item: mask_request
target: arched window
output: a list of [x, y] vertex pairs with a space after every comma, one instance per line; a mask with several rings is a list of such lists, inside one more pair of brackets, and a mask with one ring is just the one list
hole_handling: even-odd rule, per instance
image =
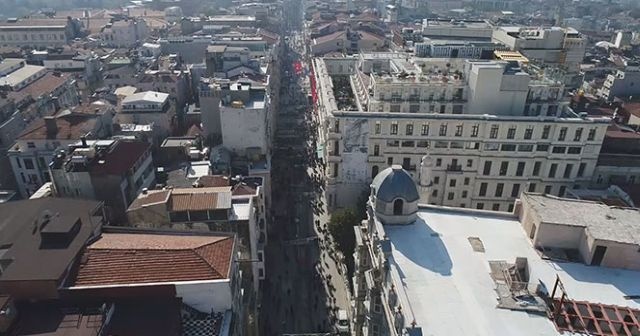
[[401, 199], [396, 199], [393, 204], [393, 214], [396, 215], [402, 215], [403, 213], [403, 200]]
[[376, 165], [375, 164], [372, 168], [371, 173], [371, 177], [374, 178], [376, 177], [379, 171], [379, 167]]

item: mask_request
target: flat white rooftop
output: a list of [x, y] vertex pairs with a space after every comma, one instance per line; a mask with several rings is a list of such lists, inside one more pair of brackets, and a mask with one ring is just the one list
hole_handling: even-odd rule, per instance
[[[516, 257], [526, 257], [531, 271], [529, 283], [543, 282], [550, 293], [557, 275], [563, 282], [570, 299], [630, 307], [636, 309], [640, 308], [640, 300], [625, 300], [624, 295], [638, 295], [640, 291], [640, 272], [589, 266], [575, 263], [558, 263], [540, 259], [517, 219], [498, 215], [427, 209], [421, 209], [416, 223], [406, 226], [384, 226], [392, 245], [392, 255], [389, 260], [396, 287], [402, 287], [406, 293], [398, 295], [407, 323], [414, 319], [425, 335], [491, 335], [560, 335], [551, 320], [544, 316], [497, 308], [498, 301], [494, 282], [490, 274], [489, 261], [503, 261], [514, 263]], [[469, 241], [470, 236], [480, 238], [486, 252], [475, 252]]]

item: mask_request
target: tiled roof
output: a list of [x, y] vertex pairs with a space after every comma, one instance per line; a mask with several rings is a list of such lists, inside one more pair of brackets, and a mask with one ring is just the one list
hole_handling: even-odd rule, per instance
[[226, 279], [229, 275], [234, 245], [234, 236], [195, 236], [148, 234], [105, 233], [99, 240], [86, 248], [74, 277], [71, 281], [71, 287], [84, 286], [126, 285], [135, 284]]
[[170, 190], [161, 190], [159, 191], [150, 191], [146, 194], [142, 194], [137, 197], [132, 203], [129, 208], [129, 210], [135, 210], [144, 207], [148, 205], [159, 203], [166, 203], [171, 192]]
[[171, 200], [171, 211], [192, 211], [207, 210], [216, 208], [218, 195], [217, 193], [201, 193], [197, 194], [182, 194], [172, 195]]
[[44, 119], [39, 119], [35, 121], [24, 131], [17, 137], [22, 140], [64, 139], [79, 139], [91, 131], [93, 131], [97, 120], [95, 117], [87, 115], [70, 115], [62, 117], [56, 118], [57, 132], [54, 134], [48, 134], [45, 124]]
[[232, 193], [234, 196], [243, 195], [255, 195], [256, 191], [257, 190], [243, 183], [238, 183], [233, 189]]
[[52, 72], [47, 72], [43, 77], [38, 79], [19, 91], [30, 94], [34, 99], [43, 95], [49, 94], [65, 84], [68, 79], [69, 74], [55, 74]]
[[230, 184], [229, 178], [225, 176], [219, 175], [206, 175], [198, 178], [197, 183], [199, 187], [222, 187], [229, 186]]

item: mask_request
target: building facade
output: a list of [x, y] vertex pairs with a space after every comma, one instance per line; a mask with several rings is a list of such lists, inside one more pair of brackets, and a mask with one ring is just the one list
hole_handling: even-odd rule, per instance
[[[331, 76], [324, 61], [315, 59], [315, 70], [318, 86], [318, 112], [322, 128], [320, 139], [326, 164], [327, 202], [330, 208], [349, 206], [366, 190], [368, 185], [379, 172], [394, 164], [402, 165], [420, 185], [421, 202], [449, 206], [512, 211], [513, 201], [523, 191], [535, 191], [563, 195], [568, 188], [579, 188], [589, 185], [609, 120], [580, 117], [567, 108], [562, 96], [562, 86], [520, 70], [509, 69], [499, 62], [467, 62], [460, 72], [449, 77], [440, 75], [430, 79], [395, 74], [387, 75], [367, 74], [366, 62], [357, 67], [364, 70], [350, 75], [348, 83], [338, 88], [339, 82], [344, 82], [344, 75]], [[339, 91], [341, 97], [352, 90], [352, 100], [337, 97], [332, 94]], [[369, 90], [359, 89], [358, 77], [362, 78], [361, 84]], [[424, 67], [409, 64], [415, 71]], [[395, 68], [405, 60], [392, 63]]]

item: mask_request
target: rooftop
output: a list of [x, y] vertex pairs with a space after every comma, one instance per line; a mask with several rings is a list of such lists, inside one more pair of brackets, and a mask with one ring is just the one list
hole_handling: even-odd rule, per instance
[[[540, 257], [525, 234], [518, 220], [514, 217], [488, 212], [437, 209], [430, 207], [420, 209], [416, 223], [405, 226], [384, 226], [392, 247], [390, 259], [391, 276], [396, 288], [404, 289], [398, 296], [408, 325], [413, 320], [431, 335], [512, 335], [519, 336], [560, 335], [552, 321], [545, 316], [520, 311], [498, 308], [496, 285], [491, 273], [490, 262], [499, 261], [513, 263], [518, 256], [527, 258], [530, 274], [530, 283], [543, 283], [550, 292], [557, 276], [561, 279], [568, 295], [574, 300], [640, 308], [640, 301], [627, 299], [624, 295], [634, 295], [640, 292], [640, 272], [589, 266], [578, 263], [561, 263], [544, 260]], [[480, 244], [483, 249], [474, 249], [472, 240]], [[589, 216], [579, 215], [583, 219]]]
[[628, 208], [613, 207], [590, 201], [561, 198], [540, 194], [524, 193], [522, 197], [527, 199], [540, 218], [542, 223], [556, 224], [586, 228], [588, 234], [595, 239], [629, 244], [640, 245], [640, 210]]
[[[99, 210], [100, 202], [60, 198], [41, 198], [32, 200], [15, 201], [0, 204], [0, 247], [0, 255], [3, 260], [12, 260], [8, 265], [3, 264], [3, 271], [0, 275], [0, 282], [12, 280], [59, 280], [64, 274], [84, 245], [102, 223], [102, 219], [93, 213]], [[67, 231], [66, 239], [55, 239], [56, 233]], [[39, 267], [33, 267], [35, 262]]]
[[45, 70], [45, 68], [41, 66], [31, 65], [27, 64], [20, 68], [7, 75], [0, 78], [0, 86], [9, 86], [13, 88], [19, 85], [28, 79], [38, 75], [41, 72]]
[[216, 280], [226, 279], [229, 275], [234, 246], [234, 237], [226, 235], [196, 235], [125, 233], [105, 233], [97, 241], [87, 247], [83, 254], [82, 259], [74, 276], [70, 281], [70, 287], [129, 285], [155, 283]]
[[225, 186], [223, 187], [182, 188], [159, 190], [151, 190], [144, 194], [139, 195], [131, 204], [128, 211], [136, 210], [142, 208], [153, 205], [162, 204], [166, 204], [168, 211], [194, 211], [224, 209], [231, 209], [231, 186]]
[[66, 115], [64, 116], [56, 117], [55, 119], [57, 130], [55, 134], [48, 132], [45, 124], [45, 120], [41, 118], [30, 124], [18, 137], [18, 139], [25, 140], [34, 140], [57, 139], [65, 140], [74, 139], [80, 139], [81, 137], [94, 130], [97, 121], [95, 117], [90, 115]]
[[165, 93], [152, 91], [141, 92], [132, 94], [127, 96], [123, 99], [122, 104], [128, 104], [149, 103], [155, 103], [162, 104], [168, 99], [169, 95]]

